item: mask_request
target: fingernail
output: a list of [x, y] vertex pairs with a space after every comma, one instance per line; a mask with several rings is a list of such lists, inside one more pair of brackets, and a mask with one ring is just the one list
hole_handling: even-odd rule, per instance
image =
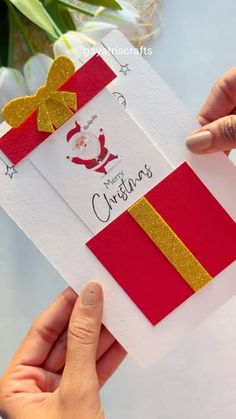
[[76, 292], [70, 287], [66, 288], [62, 293], [62, 295], [68, 299], [66, 300], [73, 301], [78, 297], [78, 296]]
[[99, 284], [94, 282], [89, 282], [82, 291], [80, 297], [82, 305], [91, 306], [98, 306], [102, 299], [102, 289], [100, 285]]
[[207, 131], [203, 131], [195, 134], [193, 134], [186, 139], [186, 145], [190, 151], [197, 153], [200, 153], [208, 151], [212, 146], [213, 142], [212, 134], [208, 129]]
[[200, 125], [205, 126], [203, 125], [209, 124], [209, 121], [205, 118], [200, 115], [198, 115], [198, 120], [200, 124]]

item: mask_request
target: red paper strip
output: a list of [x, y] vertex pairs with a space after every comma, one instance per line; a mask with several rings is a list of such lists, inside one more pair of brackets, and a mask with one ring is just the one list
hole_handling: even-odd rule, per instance
[[[127, 210], [86, 244], [154, 326], [155, 325], [194, 293], [185, 281], [130, 215]], [[160, 214], [211, 275], [215, 276], [235, 260], [236, 256], [236, 227], [234, 222], [202, 183], [189, 166], [184, 163], [144, 196]]]
[[[115, 74], [99, 55], [95, 55], [69, 78], [59, 89], [61, 91], [66, 91], [75, 92], [77, 96], [78, 109], [80, 109], [111, 82], [116, 78]], [[51, 134], [44, 132], [39, 132], [37, 129], [37, 112], [35, 112], [22, 124], [17, 128], [13, 128], [7, 132], [4, 136], [0, 138], [0, 148], [14, 165], [18, 163], [44, 141]]]

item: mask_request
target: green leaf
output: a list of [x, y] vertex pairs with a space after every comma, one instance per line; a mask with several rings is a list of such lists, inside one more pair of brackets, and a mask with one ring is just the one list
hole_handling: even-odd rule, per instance
[[76, 31], [76, 27], [71, 15], [69, 11], [64, 7], [62, 7], [60, 6], [61, 13], [63, 17], [65, 23], [67, 27], [67, 31], [68, 30]]
[[82, 2], [91, 5], [97, 6], [101, 6], [112, 9], [118, 10], [122, 10], [122, 8], [118, 2], [114, 0], [79, 0]]
[[61, 34], [59, 30], [42, 4], [39, 0], [8, 0], [23, 14], [34, 23], [42, 29], [50, 34], [53, 38], [57, 38]]
[[0, 66], [7, 66], [8, 62], [8, 54], [9, 34], [9, 29], [8, 10], [6, 4], [0, 1], [0, 14], [1, 18], [0, 33]]
[[76, 4], [70, 2], [66, 0], [56, 0], [59, 4], [68, 9], [75, 10], [80, 13], [93, 17], [95, 17], [95, 13], [81, 7], [76, 5]]
[[57, 1], [58, 0], [47, 0], [43, 2], [45, 8], [62, 33], [66, 33], [69, 30], [76, 30], [76, 28], [69, 12], [66, 8], [60, 5]]

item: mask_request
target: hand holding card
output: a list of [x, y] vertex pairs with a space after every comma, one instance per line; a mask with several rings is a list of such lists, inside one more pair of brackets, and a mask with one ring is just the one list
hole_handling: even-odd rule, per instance
[[[76, 92], [78, 109], [58, 128], [53, 121], [54, 133], [38, 131], [36, 112], [11, 131], [3, 126], [0, 144], [2, 161], [17, 172], [11, 178], [5, 175], [5, 166], [0, 164], [1, 205], [22, 228], [63, 276], [77, 291], [90, 278], [98, 278], [103, 285], [105, 296], [105, 323], [132, 355], [143, 365], [155, 361], [186, 333], [234, 294], [236, 289], [232, 276], [235, 272], [235, 226], [233, 218], [236, 213], [236, 201], [233, 197], [235, 169], [225, 156], [195, 157], [187, 153], [184, 147], [185, 132], [192, 130], [193, 122], [183, 106], [139, 56], [124, 56], [127, 62], [110, 52], [114, 46], [127, 47], [128, 43], [119, 33], [113, 32], [102, 43], [101, 56], [96, 55], [59, 87], [59, 91]], [[215, 176], [221, 164], [222, 176]], [[232, 194], [226, 194], [225, 184]]]

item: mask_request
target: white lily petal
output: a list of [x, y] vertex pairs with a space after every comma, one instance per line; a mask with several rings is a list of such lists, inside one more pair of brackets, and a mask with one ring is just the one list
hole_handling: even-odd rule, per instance
[[70, 31], [62, 35], [59, 39], [54, 42], [53, 49], [55, 56], [64, 55], [70, 58], [74, 63], [77, 69], [83, 64], [83, 58], [85, 55], [87, 50], [93, 46], [95, 42], [83, 33], [81, 33], [74, 31]]
[[7, 102], [16, 97], [28, 95], [29, 93], [23, 76], [20, 71], [12, 68], [1, 67], [0, 72], [0, 111], [4, 107]]
[[48, 73], [50, 67], [53, 61], [50, 57], [46, 55], [41, 53], [37, 53], [26, 61], [23, 70], [27, 86], [30, 94], [34, 94], [36, 90], [45, 83]]
[[140, 18], [140, 14], [138, 10], [134, 5], [129, 2], [128, 2], [125, 0], [118, 0], [118, 2], [122, 8], [123, 9], [118, 12], [122, 13], [122, 11], [126, 11], [124, 12], [128, 13], [137, 19], [138, 19]]
[[118, 3], [122, 6], [122, 10], [115, 11], [111, 10], [105, 9], [101, 11], [95, 19], [104, 22], [108, 22], [117, 26], [119, 30], [123, 32], [127, 37], [131, 37], [138, 28], [138, 21], [140, 17], [139, 11], [132, 5], [123, 0], [119, 0]]
[[78, 30], [80, 34], [85, 34], [85, 35], [90, 37], [91, 38], [96, 42], [98, 42], [103, 38], [111, 31], [118, 28], [117, 27], [117, 26], [113, 24], [107, 22], [95, 21], [86, 21], [78, 26]]

